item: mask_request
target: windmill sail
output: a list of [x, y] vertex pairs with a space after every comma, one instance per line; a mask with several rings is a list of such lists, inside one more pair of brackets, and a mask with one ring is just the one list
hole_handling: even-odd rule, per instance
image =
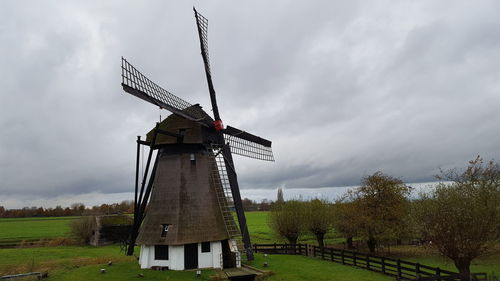
[[228, 143], [231, 148], [231, 152], [235, 154], [252, 158], [261, 160], [270, 161], [274, 161], [274, 158], [271, 146], [271, 141], [264, 139], [249, 133], [233, 127], [229, 126], [224, 130], [224, 138], [226, 143]]
[[216, 99], [216, 95], [212, 80], [208, 51], [208, 34], [207, 36], [208, 28], [208, 20], [196, 11], [197, 10], [193, 7], [197, 24], [198, 34], [199, 34], [201, 54], [203, 59], [209, 92], [211, 100], [213, 115], [214, 113], [214, 118], [217, 122], [221, 122], [221, 121]]
[[133, 95], [160, 107], [168, 110], [189, 120], [197, 121], [206, 126], [210, 126], [211, 122], [205, 119], [206, 116], [199, 114], [199, 112], [191, 109], [193, 105], [178, 97], [156, 84], [140, 72], [125, 59], [122, 56], [122, 86], [125, 91]]
[[211, 74], [209, 58], [208, 49], [208, 20], [193, 8], [194, 11], [197, 24], [199, 37], [200, 41], [200, 47], [202, 52], [202, 56], [204, 61], [205, 66], [205, 70], [210, 74]]

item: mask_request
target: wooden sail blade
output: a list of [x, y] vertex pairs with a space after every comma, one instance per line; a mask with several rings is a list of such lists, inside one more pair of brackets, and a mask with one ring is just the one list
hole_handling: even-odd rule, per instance
[[200, 43], [201, 54], [203, 59], [207, 81], [214, 117], [215, 120], [220, 120], [220, 116], [217, 104], [216, 97], [216, 93], [213, 85], [210, 67], [210, 64], [208, 50], [208, 20], [196, 11], [194, 7], [193, 8], [195, 15], [199, 37]]
[[205, 70], [210, 74], [211, 73], [210, 66], [208, 50], [208, 20], [203, 16], [193, 7], [194, 11], [199, 35], [201, 52], [205, 66]]
[[228, 127], [224, 130], [224, 138], [225, 142], [229, 144], [232, 153], [243, 156], [261, 160], [270, 161], [274, 161], [274, 158], [271, 146], [272, 145], [271, 141], [262, 138], [230, 126], [226, 126]]
[[197, 121], [206, 126], [211, 126], [212, 124], [209, 120], [205, 120], [205, 116], [198, 111], [193, 109], [192, 104], [178, 97], [156, 84], [140, 72], [125, 59], [122, 56], [122, 87], [126, 92], [162, 108], [170, 111], [185, 118], [193, 121]]

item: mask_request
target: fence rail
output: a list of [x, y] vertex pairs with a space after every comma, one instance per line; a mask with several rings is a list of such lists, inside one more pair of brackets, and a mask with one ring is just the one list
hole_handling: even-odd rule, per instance
[[[377, 272], [397, 278], [397, 280], [444, 281], [461, 281], [460, 276], [458, 273], [441, 269], [438, 267], [433, 267], [403, 260], [352, 251], [348, 250], [320, 247], [314, 245], [302, 244], [254, 244], [254, 252], [258, 252], [272, 254], [286, 254], [310, 256], [334, 262], [358, 267]], [[477, 273], [471, 275], [471, 280], [476, 281], [488, 281], [486, 273]]]
[[48, 277], [48, 273], [46, 272], [31, 272], [27, 273], [17, 274], [12, 275], [8, 275], [0, 276], [0, 279], [5, 280], [17, 280], [18, 278], [22, 278], [32, 276], [36, 276], [38, 280]]

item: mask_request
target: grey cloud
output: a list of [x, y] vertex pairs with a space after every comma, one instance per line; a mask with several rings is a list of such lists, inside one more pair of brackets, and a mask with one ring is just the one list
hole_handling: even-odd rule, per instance
[[[374, 3], [352, 1], [278, 2], [251, 1], [235, 4], [216, 2], [194, 4], [210, 20], [209, 33], [210, 56], [219, 105], [224, 122], [272, 140], [277, 163], [265, 163], [249, 159], [235, 158], [241, 185], [243, 189], [308, 188], [357, 185], [362, 177], [379, 170], [412, 182], [433, 180], [440, 167], [458, 167], [480, 154], [487, 159], [499, 157], [500, 134], [498, 109], [500, 105], [499, 84], [500, 33], [497, 1], [487, 1], [472, 5], [465, 1], [382, 1]], [[42, 5], [34, 2], [4, 2], [0, 11], [0, 52], [2, 56], [0, 106], [0, 192], [9, 198], [29, 194], [35, 199], [66, 195], [75, 197], [96, 192], [104, 194], [127, 194], [132, 191], [136, 136], [145, 134], [165, 112], [123, 92], [120, 86], [120, 56], [124, 56], [156, 82], [191, 103], [201, 103], [208, 112], [210, 105], [191, 7], [193, 3], [174, 4], [161, 1], [141, 2], [46, 2]]]

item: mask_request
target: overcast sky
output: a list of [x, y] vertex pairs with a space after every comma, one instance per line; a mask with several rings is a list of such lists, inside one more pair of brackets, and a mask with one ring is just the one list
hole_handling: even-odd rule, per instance
[[277, 186], [296, 191], [357, 185], [362, 177], [380, 171], [409, 182], [431, 181], [440, 168], [462, 167], [479, 154], [486, 159], [500, 159], [500, 1], [387, 1], [169, 1], [1, 1], [0, 9], [0, 204], [9, 208], [37, 205], [69, 204], [78, 201], [88, 204], [129, 199], [134, 184], [135, 138], [150, 130], [159, 119], [170, 113], [123, 92], [121, 88], [120, 56], [125, 57], [152, 80], [190, 103], [199, 103], [210, 113], [210, 104], [192, 9], [193, 4], [209, 21], [209, 44], [212, 72], [222, 118], [225, 123], [272, 140], [276, 162], [272, 163], [235, 156], [242, 193], [248, 197], [274, 199]]

